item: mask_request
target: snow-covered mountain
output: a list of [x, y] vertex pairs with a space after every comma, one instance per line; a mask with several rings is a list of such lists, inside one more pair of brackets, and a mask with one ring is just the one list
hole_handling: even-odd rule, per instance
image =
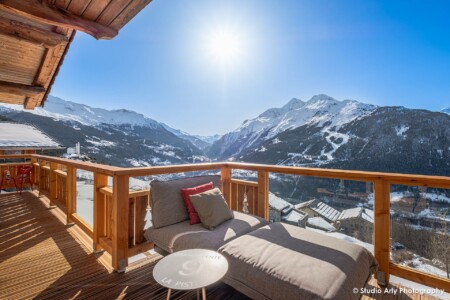
[[[375, 110], [376, 106], [365, 104], [352, 100], [339, 101], [326, 95], [321, 94], [313, 97], [307, 102], [294, 98], [281, 108], [273, 108], [266, 111], [254, 119], [247, 120], [237, 129], [225, 135], [220, 139], [214, 143], [209, 152], [210, 156], [221, 159], [226, 159], [234, 157], [239, 157], [242, 152], [264, 141], [271, 140], [277, 135], [285, 131], [294, 129], [304, 125], [309, 126], [313, 126], [322, 128], [323, 134], [327, 133], [330, 139], [333, 137], [346, 139], [346, 137], [337, 133], [340, 127], [358, 118], [364, 117]], [[334, 148], [324, 154], [332, 158], [332, 154], [339, 146], [330, 142]], [[279, 142], [275, 138], [272, 143]]]
[[450, 176], [450, 116], [442, 113], [401, 107], [380, 107], [351, 100], [338, 101], [326, 95], [318, 95], [305, 102], [298, 99], [293, 99], [281, 108], [272, 108], [253, 119], [244, 121], [240, 127], [224, 136], [213, 144], [207, 153], [211, 159], [223, 160], [225, 159], [258, 163], [359, 170], [438, 175]]
[[24, 110], [23, 106], [3, 104], [1, 106], [17, 111], [22, 111], [36, 115], [52, 118], [57, 121], [66, 121], [75, 122], [87, 126], [98, 126], [102, 124], [121, 125], [126, 124], [139, 126], [143, 126], [151, 128], [157, 128], [162, 125], [156, 121], [136, 112], [124, 109], [114, 110], [108, 110], [100, 108], [94, 108], [86, 105], [64, 100], [50, 95], [45, 103], [45, 107], [38, 107], [33, 110]]
[[441, 112], [443, 113], [450, 114], [450, 107], [444, 109], [442, 109]]
[[[208, 160], [200, 146], [195, 145], [190, 139], [196, 140], [199, 139], [184, 132], [184, 137], [173, 133], [175, 129], [136, 112], [123, 109], [119, 110], [109, 110], [98, 108], [93, 108], [89, 106], [68, 101], [55, 97], [49, 96], [44, 108], [39, 107], [34, 110], [24, 110], [22, 106], [4, 104], [0, 105], [0, 114], [9, 119], [14, 121], [31, 123], [41, 129], [67, 147], [73, 146], [77, 142], [81, 143], [82, 151], [98, 161], [123, 166], [142, 166], [200, 162]], [[202, 141], [198, 140], [202, 143], [209, 145]]]
[[164, 123], [160, 124], [167, 130], [172, 133], [181, 138], [189, 141], [195, 145], [197, 147], [202, 150], [205, 150], [211, 146], [214, 142], [218, 140], [221, 136], [217, 134], [215, 135], [210, 136], [192, 135], [188, 133], [178, 129], [175, 129]]

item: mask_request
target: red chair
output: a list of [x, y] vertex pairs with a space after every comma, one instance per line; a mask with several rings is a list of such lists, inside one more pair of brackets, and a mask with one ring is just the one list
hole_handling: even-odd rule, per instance
[[31, 166], [19, 166], [17, 172], [17, 176], [13, 178], [14, 183], [16, 188], [16, 192], [20, 187], [20, 193], [21, 195], [23, 189], [23, 185], [27, 183], [30, 185], [32, 192], [33, 190], [33, 184], [31, 178], [31, 174], [33, 167]]

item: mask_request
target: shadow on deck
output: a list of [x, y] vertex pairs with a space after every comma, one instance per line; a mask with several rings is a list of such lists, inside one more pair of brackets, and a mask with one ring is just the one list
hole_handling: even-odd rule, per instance
[[[22, 195], [16, 194], [4, 194], [0, 196], [0, 299], [117, 299], [165, 299], [167, 290], [156, 283], [153, 279], [152, 274], [153, 268], [160, 256], [158, 255], [150, 256], [129, 266], [125, 274], [120, 274], [112, 272], [98, 261], [98, 255], [92, 253], [77, 237], [77, 231], [75, 226], [66, 226], [60, 213], [56, 207], [49, 208], [47, 199], [25, 191]], [[218, 284], [207, 289], [209, 299], [247, 299], [224, 284]], [[171, 299], [196, 299], [196, 292], [180, 292], [174, 291]]]
[[[47, 199], [25, 191], [22, 195], [16, 194], [0, 194], [0, 299], [157, 299], [165, 299], [167, 290], [156, 283], [153, 279], [152, 273], [154, 265], [161, 257], [157, 255], [149, 256], [144, 259], [130, 265], [124, 275], [112, 272], [98, 261], [98, 254], [94, 254], [78, 238], [78, 229], [74, 226], [66, 226], [61, 211], [55, 207], [49, 208]], [[225, 284], [219, 283], [207, 289], [207, 299], [248, 299]], [[389, 295], [376, 295], [372, 298], [366, 296], [362, 299], [425, 299], [419, 295], [397, 294], [397, 296]], [[174, 291], [171, 299], [196, 299], [196, 291], [188, 292]], [[370, 281], [366, 287], [371, 288], [376, 285], [375, 281]]]

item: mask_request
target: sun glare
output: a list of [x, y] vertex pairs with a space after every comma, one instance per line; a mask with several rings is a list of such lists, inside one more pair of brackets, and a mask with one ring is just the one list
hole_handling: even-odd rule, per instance
[[238, 34], [229, 30], [217, 30], [219, 31], [212, 32], [208, 40], [208, 51], [211, 57], [217, 62], [224, 65], [228, 65], [235, 64], [240, 58], [242, 54], [242, 43]]

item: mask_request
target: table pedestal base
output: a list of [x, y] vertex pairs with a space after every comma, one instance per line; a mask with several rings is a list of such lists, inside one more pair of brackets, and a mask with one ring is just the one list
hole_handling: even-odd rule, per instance
[[[205, 288], [201, 288], [201, 289], [197, 289], [197, 300], [201, 299], [200, 298], [200, 290], [201, 290], [202, 300], [206, 300], [206, 290]], [[168, 290], [166, 299], [169, 300], [170, 300], [171, 295], [171, 291], [173, 291], [169, 288]]]

